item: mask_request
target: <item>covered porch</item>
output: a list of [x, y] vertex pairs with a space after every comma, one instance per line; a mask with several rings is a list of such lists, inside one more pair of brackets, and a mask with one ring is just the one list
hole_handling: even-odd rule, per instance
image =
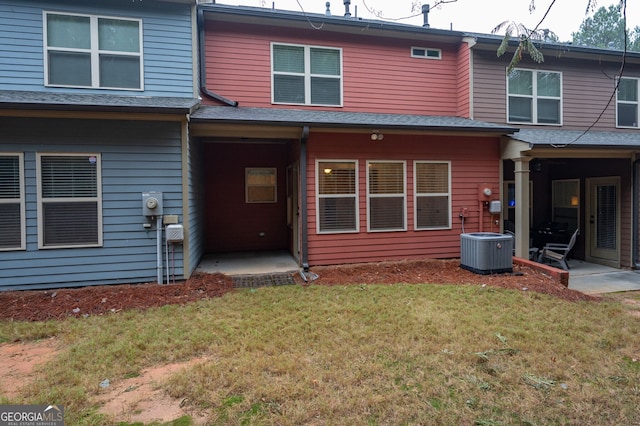
[[541, 249], [546, 243], [567, 243], [577, 229], [579, 234], [570, 258], [594, 264], [618, 268], [636, 268], [638, 248], [638, 210], [637, 157], [640, 147], [640, 135], [626, 133], [525, 129], [504, 140], [502, 146], [502, 197], [504, 230], [515, 233], [515, 256], [527, 258], [531, 247]]

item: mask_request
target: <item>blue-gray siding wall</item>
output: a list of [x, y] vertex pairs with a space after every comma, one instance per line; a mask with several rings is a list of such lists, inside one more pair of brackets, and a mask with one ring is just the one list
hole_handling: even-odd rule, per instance
[[[161, 96], [194, 97], [194, 86], [192, 44], [192, 18], [189, 4], [185, 5], [153, 1], [111, 0], [94, 0], [90, 1], [70, 0], [46, 1], [11, 0], [0, 0], [0, 90], [48, 91], [54, 92], [92, 93]], [[62, 88], [44, 87], [43, 15], [43, 11], [54, 11], [136, 18], [142, 18], [143, 33], [144, 91]]]
[[186, 219], [190, 225], [188, 226], [189, 232], [188, 240], [189, 246], [189, 262], [190, 270], [188, 271], [189, 275], [195, 270], [204, 254], [204, 205], [203, 172], [203, 158], [201, 150], [202, 145], [192, 139], [188, 146], [188, 209], [190, 217]]
[[[142, 224], [148, 220], [142, 214], [142, 192], [163, 191], [164, 213], [178, 215], [179, 222], [183, 223], [181, 155], [181, 123], [175, 122], [9, 118], [0, 117], [0, 152], [24, 152], [27, 243], [27, 251], [0, 251], [0, 290], [53, 288], [105, 284], [156, 282], [156, 231], [145, 231]], [[36, 165], [36, 153], [78, 153], [100, 153], [102, 164], [102, 185], [103, 247], [94, 248], [38, 249]], [[176, 280], [184, 277], [182, 244], [176, 244], [173, 264]], [[162, 271], [166, 281], [166, 269]]]

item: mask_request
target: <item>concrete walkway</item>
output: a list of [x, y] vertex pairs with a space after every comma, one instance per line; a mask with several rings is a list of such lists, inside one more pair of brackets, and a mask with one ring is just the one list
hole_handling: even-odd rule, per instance
[[219, 273], [231, 276], [237, 275], [272, 274], [277, 273], [294, 272], [300, 269], [290, 253], [286, 251], [265, 251], [263, 252], [239, 252], [231, 253], [209, 254], [204, 257], [197, 268], [197, 272], [215, 273]]
[[623, 270], [577, 260], [569, 260], [569, 288], [587, 294], [596, 294], [627, 291], [640, 290], [640, 271]]

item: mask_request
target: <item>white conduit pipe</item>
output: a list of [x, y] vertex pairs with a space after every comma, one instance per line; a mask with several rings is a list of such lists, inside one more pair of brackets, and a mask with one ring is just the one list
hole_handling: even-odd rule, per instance
[[156, 219], [157, 248], [157, 284], [163, 284], [163, 275], [162, 242], [162, 216], [157, 216]]

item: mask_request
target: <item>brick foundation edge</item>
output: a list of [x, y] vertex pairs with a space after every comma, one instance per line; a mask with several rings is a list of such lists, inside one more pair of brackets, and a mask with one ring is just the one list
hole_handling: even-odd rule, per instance
[[529, 267], [549, 276], [553, 279], [557, 281], [564, 286], [568, 288], [569, 282], [569, 272], [547, 265], [543, 264], [530, 260], [517, 257], [513, 256], [513, 263], [516, 264]]

